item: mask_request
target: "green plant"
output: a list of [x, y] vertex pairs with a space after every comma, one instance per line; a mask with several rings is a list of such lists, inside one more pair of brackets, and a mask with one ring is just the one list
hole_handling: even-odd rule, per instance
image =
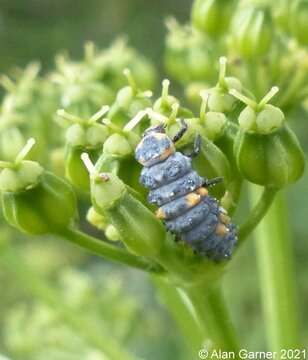
[[[264, 311], [268, 314], [267, 335], [267, 350], [301, 349], [301, 340], [298, 333], [296, 301], [292, 260], [284, 194], [285, 188], [299, 179], [304, 171], [304, 154], [296, 136], [287, 123], [299, 116], [307, 116], [307, 52], [305, 36], [294, 25], [300, 10], [306, 3], [302, 0], [292, 7], [291, 25], [286, 24], [287, 1], [283, 1], [279, 14], [273, 1], [233, 1], [226, 5], [224, 1], [196, 0], [193, 6], [191, 23], [182, 26], [173, 19], [167, 21], [168, 32], [166, 41], [165, 60], [167, 70], [179, 86], [178, 98], [169, 93], [170, 80], [163, 80], [161, 96], [153, 100], [155, 70], [150, 63], [120, 40], [104, 51], [97, 51], [92, 43], [86, 43], [84, 60], [75, 62], [64, 56], [57, 56], [56, 69], [50, 74], [40, 77], [38, 65], [31, 63], [15, 81], [4, 75], [1, 79], [6, 91], [2, 101], [0, 120], [0, 168], [0, 188], [2, 192], [2, 210], [7, 222], [30, 235], [44, 234], [65, 239], [99, 256], [149, 273], [157, 290], [161, 295], [189, 343], [189, 356], [196, 357], [201, 348], [211, 351], [230, 351], [238, 354], [243, 345], [231, 322], [222, 291], [222, 277], [228, 272], [229, 262], [212, 263], [181, 243], [176, 243], [153, 213], [153, 208], [146, 202], [146, 191], [139, 183], [140, 167], [133, 155], [143, 133], [149, 126], [164, 123], [168, 136], [173, 137], [180, 129], [178, 118], [186, 118], [188, 130], [176, 146], [182, 151], [192, 148], [197, 132], [202, 136], [201, 152], [193, 161], [193, 167], [203, 176], [210, 178], [223, 176], [225, 181], [208, 189], [234, 217], [233, 222], [238, 224], [238, 245], [233, 255], [234, 259], [256, 226], [257, 257], [260, 264]], [[45, 284], [44, 278], [33, 271], [20, 259], [9, 230], [1, 220], [6, 232], [0, 248], [0, 261], [31, 293], [56, 310], [71, 328], [80, 331], [85, 341], [100, 352], [97, 358], [134, 359], [132, 354], [106, 334], [101, 337], [92, 317], [76, 320], [66, 305], [61, 303], [54, 289]], [[99, 231], [99, 237], [93, 236], [94, 230], [85, 227], [85, 218]], [[251, 209], [242, 214], [248, 200], [252, 203]], [[219, 26], [215, 24], [219, 14], [225, 15]], [[34, 137], [37, 145], [31, 140], [24, 144], [29, 137]], [[80, 210], [77, 216], [76, 196]]]

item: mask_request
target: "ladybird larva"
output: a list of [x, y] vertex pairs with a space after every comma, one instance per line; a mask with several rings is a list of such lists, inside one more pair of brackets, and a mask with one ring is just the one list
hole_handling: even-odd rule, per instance
[[208, 181], [193, 170], [191, 162], [191, 158], [197, 154], [199, 145], [197, 140], [194, 152], [188, 155], [177, 152], [174, 145], [183, 135], [187, 128], [185, 121], [181, 119], [181, 129], [172, 139], [167, 136], [163, 125], [151, 127], [143, 134], [143, 138], [136, 148], [135, 154], [136, 160], [144, 166], [141, 173], [140, 183], [150, 190], [148, 196], [148, 201], [159, 207], [155, 215], [164, 221], [165, 228], [190, 247], [198, 254], [205, 257], [214, 262], [219, 262], [224, 259], [230, 259], [232, 251], [236, 245], [237, 239], [237, 231], [225, 209], [220, 206], [218, 201], [208, 194], [207, 187], [223, 179], [219, 178]]

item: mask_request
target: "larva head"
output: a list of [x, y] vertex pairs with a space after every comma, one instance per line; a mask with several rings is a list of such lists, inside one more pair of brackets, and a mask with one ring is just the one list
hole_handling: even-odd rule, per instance
[[137, 161], [144, 166], [149, 167], [164, 160], [176, 151], [172, 140], [165, 134], [164, 125], [158, 125], [160, 126], [150, 127], [143, 135], [143, 139], [138, 145], [135, 152], [135, 156]]

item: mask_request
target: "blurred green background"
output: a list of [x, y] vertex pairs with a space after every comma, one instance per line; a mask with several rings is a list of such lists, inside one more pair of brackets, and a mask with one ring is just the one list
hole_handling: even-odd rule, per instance
[[173, 1], [158, 0], [153, 2], [134, 0], [35, 0], [23, 1], [0, 0], [0, 42], [1, 52], [0, 65], [2, 71], [6, 71], [13, 65], [25, 66], [30, 60], [39, 60], [45, 70], [52, 66], [55, 54], [60, 50], [67, 50], [77, 60], [83, 51], [83, 44], [90, 39], [99, 47], [107, 47], [117, 36], [124, 35], [129, 38], [129, 44], [141, 51], [161, 68], [165, 29], [164, 22], [165, 18], [170, 15], [174, 16], [181, 21], [189, 20], [189, 12], [192, 1], [185, 0]]
[[[121, 342], [125, 348], [145, 359], [187, 359], [186, 345], [170, 315], [155, 292], [147, 276], [137, 271], [126, 269], [85, 253], [77, 248], [53, 238], [36, 238], [23, 236], [13, 229], [7, 237], [13, 237], [21, 256], [31, 269], [39, 273], [57, 293], [61, 302], [74, 312], [75, 316], [86, 320], [91, 324], [95, 324], [103, 336], [104, 331]], [[38, 60], [42, 65], [42, 71], [47, 71], [53, 67], [55, 54], [67, 50], [73, 60], [82, 58], [84, 41], [92, 40], [100, 48], [107, 47], [117, 36], [127, 35], [130, 44], [151, 60], [160, 71], [160, 81], [165, 75], [163, 68], [164, 36], [166, 32], [164, 21], [167, 16], [172, 15], [182, 23], [188, 20], [192, 1], [183, 0], [169, 1], [158, 0], [154, 2], [137, 0], [0, 0], [0, 73], [8, 73], [12, 67], [19, 66], [23, 67], [32, 60]], [[0, 353], [12, 359], [33, 360], [50, 359], [73, 360], [80, 359], [98, 360], [103, 359], [99, 351], [60, 314], [43, 301], [38, 295], [30, 292], [10, 274], [0, 267]], [[246, 349], [264, 351], [265, 343], [253, 241], [249, 241], [235, 258], [225, 279], [225, 290], [229, 307], [243, 344]], [[307, 266], [308, 252], [307, 233], [308, 200], [307, 173], [303, 178], [288, 190], [290, 223], [292, 232], [296, 274], [303, 343], [308, 343], [308, 314], [307, 310], [308, 296]], [[307, 120], [303, 118], [300, 123], [292, 125], [307, 153], [308, 147]], [[1, 242], [6, 240], [6, 228], [1, 228], [0, 232]]]

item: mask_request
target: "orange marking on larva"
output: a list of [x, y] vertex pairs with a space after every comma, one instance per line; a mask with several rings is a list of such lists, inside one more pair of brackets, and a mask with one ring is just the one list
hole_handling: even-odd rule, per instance
[[161, 161], [165, 160], [166, 159], [172, 154], [175, 152], [175, 148], [173, 147], [174, 146], [170, 147], [164, 151], [164, 152], [160, 154], [159, 159]]
[[147, 161], [142, 157], [138, 160], [138, 161], [141, 165], [146, 167], [149, 166], [149, 162]]
[[220, 213], [219, 218], [220, 221], [225, 224], [229, 223], [231, 220], [231, 218], [227, 215], [228, 214]]
[[165, 219], [166, 217], [164, 211], [163, 212], [162, 208], [158, 208], [156, 212], [156, 217], [160, 219]]
[[167, 136], [167, 135], [163, 133], [154, 133], [153, 135], [156, 139], [160, 139], [168, 137]]
[[200, 202], [201, 196], [198, 194], [194, 192], [187, 194], [186, 197], [187, 202], [189, 205], [189, 207], [193, 207], [194, 206]]
[[217, 226], [215, 232], [217, 232], [215, 233], [221, 236], [226, 235], [224, 234], [228, 233], [229, 230], [228, 229], [225, 225], [226, 224], [220, 223]]
[[199, 195], [203, 196], [207, 196], [208, 194], [208, 192], [206, 188], [202, 187], [198, 188], [196, 191]]

